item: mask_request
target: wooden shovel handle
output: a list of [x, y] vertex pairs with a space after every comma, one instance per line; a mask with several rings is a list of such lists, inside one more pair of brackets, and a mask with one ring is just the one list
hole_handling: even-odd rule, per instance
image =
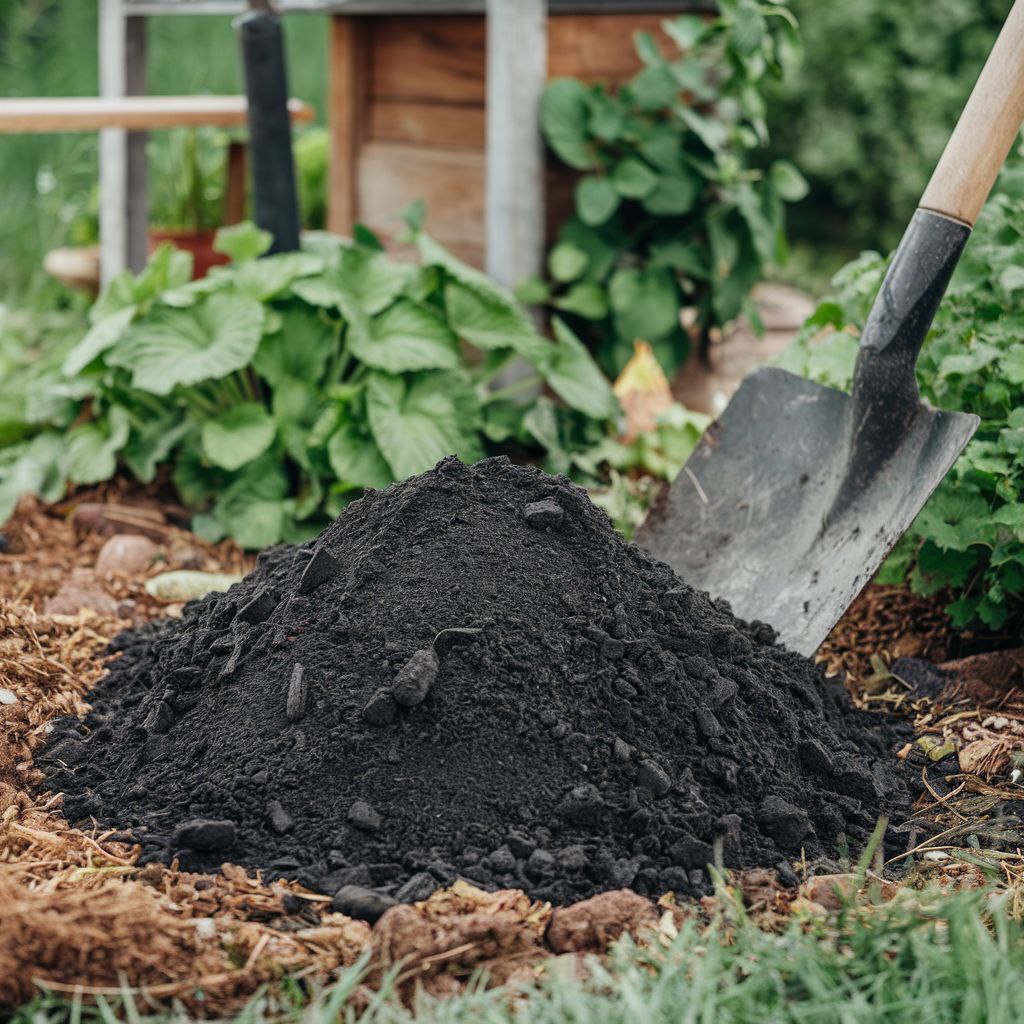
[[936, 212], [973, 226], [1024, 120], [1024, 0], [1016, 0], [940, 159], [919, 204], [921, 208]]

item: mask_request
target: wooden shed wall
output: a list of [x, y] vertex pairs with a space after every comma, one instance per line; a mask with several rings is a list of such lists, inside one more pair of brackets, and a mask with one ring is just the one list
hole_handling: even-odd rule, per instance
[[[336, 18], [332, 32], [331, 85], [332, 122], [349, 128], [333, 141], [331, 228], [346, 234], [358, 220], [388, 238], [396, 229], [396, 216], [405, 205], [421, 197], [427, 202], [429, 231], [462, 258], [482, 268], [484, 260], [485, 148], [485, 22], [481, 15]], [[612, 13], [596, 15], [552, 14], [548, 28], [550, 78], [570, 76], [617, 85], [640, 69], [632, 38], [637, 29], [657, 32], [665, 14]], [[548, 170], [548, 221], [551, 228], [565, 218], [571, 203], [572, 172], [553, 166]]]

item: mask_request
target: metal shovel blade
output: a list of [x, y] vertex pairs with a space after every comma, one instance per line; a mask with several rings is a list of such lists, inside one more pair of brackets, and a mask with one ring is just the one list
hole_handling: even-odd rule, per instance
[[728, 601], [739, 618], [769, 622], [789, 648], [811, 656], [878, 568], [961, 453], [977, 426], [978, 418], [970, 414], [942, 412], [920, 401], [898, 450], [861, 480], [849, 479], [852, 403], [851, 396], [775, 368], [764, 368], [747, 377], [718, 421], [713, 423], [664, 498], [652, 509], [635, 540], [690, 584]]

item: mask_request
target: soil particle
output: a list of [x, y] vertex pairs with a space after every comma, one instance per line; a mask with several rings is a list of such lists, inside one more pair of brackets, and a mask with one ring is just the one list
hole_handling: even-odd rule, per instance
[[[111, 647], [121, 654], [90, 696], [92, 709], [83, 732], [57, 732], [39, 761], [72, 822], [167, 836], [194, 821], [235, 823], [231, 858], [245, 866], [304, 880], [369, 919], [392, 902], [466, 876], [487, 889], [524, 886], [533, 898], [563, 903], [629, 884], [650, 895], [707, 891], [706, 865], [721, 857], [727, 867], [771, 866], [804, 850], [808, 859], [836, 854], [841, 835], [857, 851], [882, 813], [899, 822], [909, 809], [908, 791], [890, 758], [910, 730], [899, 722], [855, 711], [839, 683], [826, 682], [812, 662], [779, 646], [764, 624], [746, 624], [615, 533], [606, 516], [571, 482], [496, 458], [468, 467], [451, 458], [430, 472], [354, 501], [314, 542], [266, 551], [245, 581], [186, 605], [182, 618], [120, 635]], [[166, 860], [178, 852], [187, 870], [216, 870], [224, 853], [177, 837], [151, 853]]]
[[235, 822], [228, 820], [217, 820], [197, 819], [181, 823], [174, 831], [172, 844], [176, 850], [184, 848], [197, 851], [210, 851], [223, 850], [232, 847], [236, 840], [236, 831]]
[[335, 893], [330, 909], [356, 919], [372, 923], [378, 920], [384, 912], [397, 903], [396, 899], [378, 890], [356, 885], [344, 885]]
[[356, 801], [350, 808], [347, 815], [348, 822], [356, 828], [366, 832], [375, 832], [380, 829], [382, 822], [381, 816], [366, 801]]

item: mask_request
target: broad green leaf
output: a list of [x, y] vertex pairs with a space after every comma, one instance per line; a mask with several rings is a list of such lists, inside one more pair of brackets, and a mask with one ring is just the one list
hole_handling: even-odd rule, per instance
[[700, 195], [703, 185], [702, 181], [694, 174], [681, 173], [661, 175], [658, 179], [655, 187], [642, 201], [644, 208], [650, 213], [660, 216], [672, 216], [687, 213], [693, 209]]
[[532, 276], [525, 279], [518, 284], [515, 291], [515, 297], [521, 303], [527, 306], [540, 305], [547, 302], [551, 296], [551, 292], [547, 283], [538, 277]]
[[547, 142], [563, 162], [574, 168], [582, 170], [594, 166], [587, 136], [587, 124], [588, 110], [586, 89], [578, 80], [570, 78], [561, 78], [549, 83], [542, 96], [540, 108], [541, 129]]
[[676, 111], [680, 118], [710, 151], [717, 152], [725, 146], [728, 139], [728, 132], [724, 122], [702, 114], [688, 107], [679, 107]]
[[634, 157], [627, 157], [617, 163], [612, 172], [611, 179], [613, 185], [620, 195], [633, 199], [641, 199], [650, 194], [655, 188], [659, 181], [659, 175], [641, 160]]
[[73, 376], [79, 373], [95, 359], [113, 346], [123, 337], [135, 314], [135, 306], [129, 306], [114, 312], [93, 324], [81, 341], [69, 352], [62, 366], [62, 372], [67, 376]]
[[563, 242], [554, 246], [548, 257], [548, 264], [551, 275], [557, 280], [563, 282], [571, 282], [580, 277], [586, 269], [588, 261], [587, 253], [578, 247], [568, 242]]
[[600, 320], [608, 315], [609, 309], [606, 291], [600, 286], [592, 282], [580, 282], [575, 284], [562, 296], [552, 302], [554, 307], [564, 312], [573, 313], [589, 320]]
[[15, 447], [14, 452], [10, 448], [3, 454], [14, 457], [7, 465], [0, 466], [0, 526], [8, 520], [21, 496], [28, 493], [38, 494], [46, 500], [53, 501], [63, 496], [66, 478], [64, 465], [67, 452], [67, 443], [65, 437], [57, 432], [46, 431]]
[[606, 177], [586, 176], [575, 187], [575, 208], [581, 220], [587, 225], [596, 226], [604, 223], [614, 214], [620, 203], [620, 195]]
[[126, 465], [141, 482], [151, 482], [155, 477], [157, 465], [167, 459], [176, 446], [194, 425], [176, 408], [159, 417], [147, 417], [141, 429], [134, 427], [122, 454]]
[[707, 22], [701, 14], [683, 14], [671, 19], [666, 19], [662, 24], [663, 29], [682, 51], [686, 52], [692, 49], [707, 31]]
[[544, 342], [538, 338], [531, 319], [528, 314], [509, 298], [492, 294], [481, 294], [465, 284], [457, 281], [448, 283], [445, 289], [445, 302], [449, 324], [459, 337], [480, 349], [488, 350], [511, 348], [533, 361]]
[[733, 45], [738, 53], [744, 56], [749, 56], [755, 53], [760, 47], [766, 31], [765, 19], [756, 0], [738, 0], [732, 18], [731, 32]]
[[480, 420], [479, 402], [467, 380], [459, 373], [433, 371], [406, 377], [389, 377], [376, 372], [369, 377], [367, 387], [367, 410], [373, 436], [397, 480], [428, 470], [444, 457], [455, 454], [468, 463], [476, 461], [483, 455], [478, 435]]
[[352, 488], [362, 488], [369, 487], [381, 489], [393, 482], [394, 476], [372, 437], [362, 434], [351, 421], [345, 421], [328, 440], [327, 449], [330, 465], [341, 485]]
[[242, 293], [264, 302], [285, 292], [295, 281], [317, 274], [323, 269], [323, 260], [309, 253], [297, 252], [286, 252], [239, 264], [234, 270], [233, 276], [237, 289]]
[[249, 220], [235, 225], [219, 228], [214, 241], [214, 250], [227, 256], [233, 261], [238, 262], [255, 259], [267, 252], [273, 243], [273, 237], [270, 232], [261, 229]]
[[390, 305], [409, 283], [416, 271], [413, 267], [396, 263], [382, 253], [363, 249], [348, 248], [341, 251], [337, 267], [328, 270], [321, 276], [300, 279], [292, 284], [292, 292], [308, 303], [328, 308], [339, 308], [346, 317], [355, 309], [367, 315], [376, 314]]
[[280, 325], [277, 331], [263, 336], [253, 360], [253, 368], [265, 380], [273, 385], [285, 378], [299, 378], [312, 387], [321, 380], [331, 355], [338, 349], [337, 328], [316, 310], [294, 302], [280, 311]]
[[676, 284], [671, 273], [666, 270], [649, 271], [623, 268], [615, 272], [609, 284], [609, 297], [619, 335], [629, 341], [640, 339], [652, 342], [671, 332], [679, 323], [679, 297]]
[[102, 419], [77, 427], [67, 437], [67, 475], [72, 482], [82, 484], [94, 484], [111, 478], [116, 472], [116, 455], [124, 447], [129, 435], [130, 423], [127, 411], [119, 406], [112, 406]]
[[253, 401], [233, 407], [204, 423], [201, 432], [204, 455], [214, 464], [230, 471], [234, 471], [262, 455], [272, 443], [276, 433], [276, 424], [264, 406]]
[[428, 369], [452, 369], [459, 365], [458, 339], [439, 316], [429, 308], [406, 299], [399, 299], [381, 314], [368, 320], [360, 318], [351, 322], [346, 339], [352, 353], [366, 365], [394, 373], [398, 373]]
[[691, 277], [705, 281], [709, 275], [709, 268], [707, 264], [707, 257], [703, 249], [695, 243], [687, 243], [680, 240], [673, 240], [668, 242], [652, 245], [648, 268], [655, 269], [662, 267], [669, 267]]
[[263, 323], [263, 307], [252, 298], [220, 291], [205, 298], [199, 305], [186, 309], [157, 308], [144, 320], [136, 322], [108, 358], [110, 362], [132, 371], [132, 386], [159, 395], [169, 394], [176, 385], [190, 385], [206, 380], [216, 380], [246, 366], [252, 359], [259, 345]]
[[223, 490], [214, 507], [213, 513], [227, 532], [242, 548], [259, 549], [278, 543], [284, 537], [292, 505], [286, 498], [289, 486], [283, 465], [278, 457], [268, 453], [245, 466]]
[[656, 111], [672, 107], [678, 98], [680, 90], [678, 84], [668, 68], [663, 64], [656, 64], [646, 67], [637, 74], [623, 87], [623, 91], [641, 108], [648, 111]]
[[556, 317], [551, 321], [556, 341], [553, 356], [543, 372], [546, 382], [568, 405], [595, 419], [605, 419], [616, 415], [618, 406], [608, 381], [597, 367], [587, 349], [560, 318]]
[[769, 178], [779, 196], [787, 202], [796, 202], [804, 198], [809, 190], [809, 186], [805, 178], [791, 162], [784, 160], [775, 160], [771, 166], [769, 173]]

